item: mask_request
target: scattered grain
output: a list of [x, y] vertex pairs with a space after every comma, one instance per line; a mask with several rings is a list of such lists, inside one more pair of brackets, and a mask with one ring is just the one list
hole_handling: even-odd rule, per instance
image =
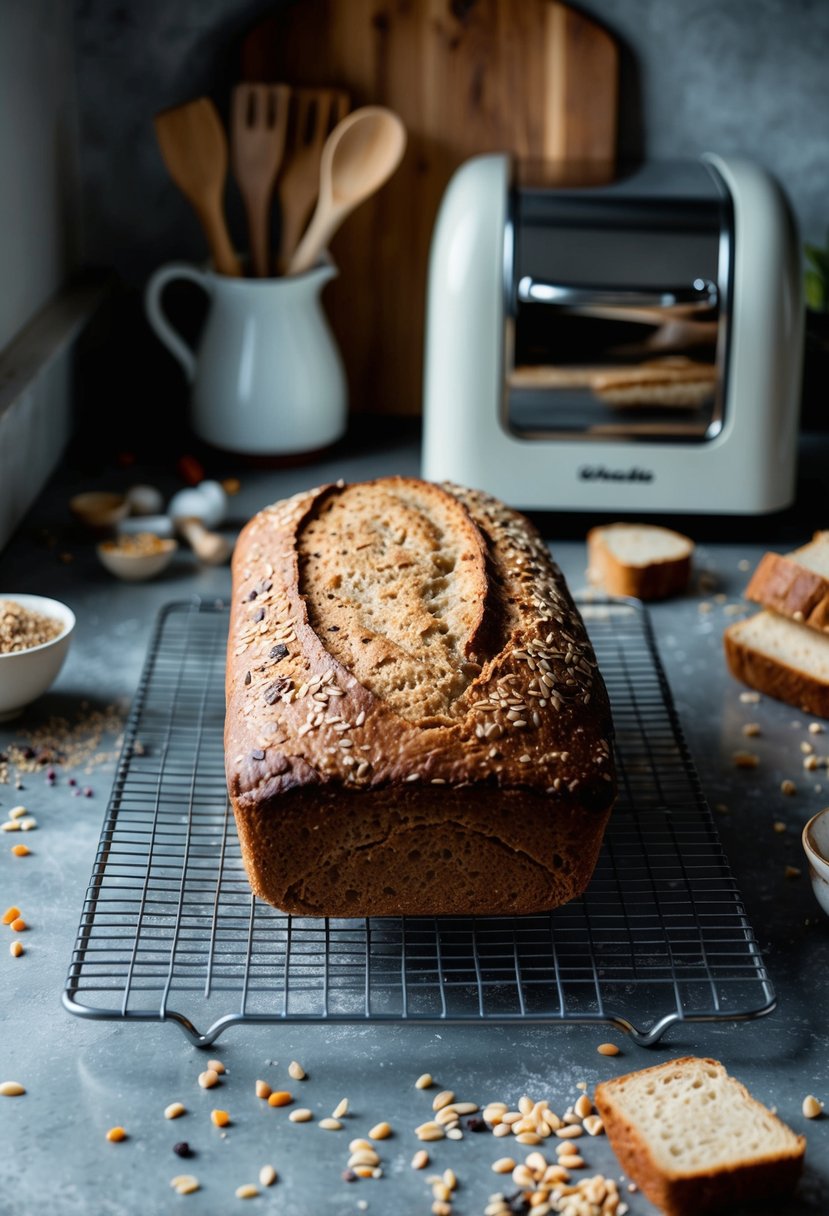
[[198, 1075], [198, 1083], [201, 1088], [209, 1089], [217, 1085], [219, 1081], [218, 1073], [213, 1068], [209, 1068]]
[[11, 1097], [24, 1095], [26, 1092], [25, 1088], [19, 1083], [14, 1081], [7, 1081], [0, 1084], [0, 1096], [7, 1096]]
[[186, 1108], [181, 1102], [174, 1102], [166, 1107], [164, 1111], [164, 1117], [169, 1120], [175, 1119], [180, 1117], [186, 1113]]
[[226, 1071], [224, 1064], [219, 1059], [215, 1059], [211, 1060], [208, 1060], [207, 1065], [208, 1070], [212, 1070], [218, 1075], [223, 1075]]
[[339, 1119], [332, 1117], [325, 1117], [319, 1121], [318, 1125], [321, 1129], [331, 1131], [338, 1131], [342, 1129], [342, 1124]]
[[349, 1107], [348, 1098], [343, 1098], [337, 1105], [332, 1113], [332, 1117], [336, 1119], [340, 1119], [347, 1115]]
[[19, 940], [15, 940], [10, 943], [10, 953], [12, 957], [21, 957], [24, 953], [24, 946]]
[[438, 1093], [433, 1100], [432, 1105], [433, 1111], [439, 1111], [444, 1107], [454, 1102], [455, 1095], [453, 1091], [445, 1090]]
[[230, 1117], [228, 1112], [220, 1109], [215, 1109], [211, 1111], [211, 1120], [215, 1126], [222, 1128], [228, 1126], [231, 1122]]
[[264, 1080], [257, 1080], [255, 1083], [255, 1092], [257, 1097], [264, 1100], [269, 1098], [272, 1093], [271, 1087]]
[[245, 1184], [238, 1187], [235, 1192], [235, 1196], [239, 1199], [251, 1199], [259, 1195], [258, 1189], [252, 1184]]
[[286, 1091], [275, 1091], [270, 1094], [268, 1098], [268, 1104], [273, 1107], [281, 1107], [290, 1104], [293, 1100], [292, 1094]]
[[31, 851], [26, 845], [21, 843], [21, 844], [12, 845], [11, 852], [14, 856], [21, 857], [29, 855]]
[[417, 1170], [425, 1168], [430, 1162], [429, 1154], [425, 1150], [421, 1149], [416, 1152], [413, 1157], [411, 1163], [411, 1168]]
[[288, 1119], [291, 1121], [296, 1123], [309, 1121], [313, 1119], [313, 1114], [308, 1108], [298, 1108], [289, 1113]]
[[120, 1126], [114, 1126], [107, 1131], [106, 1138], [109, 1142], [121, 1142], [127, 1138], [127, 1134], [124, 1128]]
[[491, 1167], [492, 1171], [501, 1174], [511, 1173], [515, 1169], [516, 1165], [515, 1161], [509, 1157], [505, 1157], [496, 1160]]
[[290, 1077], [295, 1080], [301, 1080], [306, 1079], [306, 1073], [302, 1066], [297, 1061], [293, 1061], [289, 1064], [288, 1071]]
[[414, 1086], [418, 1089], [426, 1089], [432, 1086], [434, 1082], [430, 1073], [423, 1073], [416, 1081]]
[[605, 1056], [615, 1056], [621, 1053], [618, 1046], [612, 1043], [602, 1043], [597, 1048], [598, 1054]]
[[752, 691], [744, 691], [739, 694], [739, 700], [745, 704], [756, 704], [760, 702], [760, 697], [759, 693]]
[[193, 1193], [199, 1189], [199, 1183], [196, 1177], [192, 1175], [179, 1175], [170, 1180], [170, 1185], [178, 1194], [183, 1195]]
[[277, 1179], [277, 1173], [274, 1167], [270, 1164], [265, 1164], [260, 1170], [258, 1175], [260, 1184], [264, 1187], [270, 1187]]
[[796, 794], [797, 788], [794, 782], [790, 779], [786, 779], [781, 782], [780, 790], [782, 794], [789, 796]]
[[19, 908], [15, 906], [10, 906], [3, 915], [2, 920], [2, 925], [9, 925], [21, 915], [21, 912]]
[[392, 1135], [392, 1128], [388, 1122], [382, 1121], [372, 1128], [368, 1133], [370, 1140], [382, 1140], [387, 1138]]
[[776, 820], [773, 824], [773, 829], [776, 833], [780, 834], [785, 833], [786, 829], [786, 825], [784, 821]]
[[27, 923], [20, 917], [11, 922], [10, 929], [14, 932], [18, 933], [26, 930], [28, 927]]
[[814, 735], [824, 733], [825, 728], [821, 723], [814, 721], [809, 723], [808, 729], [809, 733]]
[[815, 1096], [810, 1094], [803, 1099], [802, 1110], [804, 1117], [811, 1119], [818, 1118], [822, 1113], [824, 1105], [822, 1101], [818, 1100]]
[[752, 769], [758, 767], [759, 763], [759, 757], [754, 753], [746, 751], [737, 751], [733, 753], [733, 762], [735, 767], [742, 769]]

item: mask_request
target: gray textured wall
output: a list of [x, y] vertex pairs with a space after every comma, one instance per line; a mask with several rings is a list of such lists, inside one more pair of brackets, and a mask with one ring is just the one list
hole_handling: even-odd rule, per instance
[[[829, 225], [829, 0], [585, 0], [581, 7], [608, 25], [623, 42], [622, 150], [662, 157], [694, 154], [706, 149], [750, 155], [776, 173], [791, 196], [805, 237], [822, 240]], [[260, 0], [75, 0], [84, 223], [83, 246], [87, 261], [114, 266], [130, 281], [139, 283], [156, 264], [171, 257], [202, 257], [204, 250], [193, 218], [166, 178], [156, 149], [150, 120], [154, 111], [205, 91], [225, 100], [233, 77], [237, 41], [251, 22], [277, 5]]]

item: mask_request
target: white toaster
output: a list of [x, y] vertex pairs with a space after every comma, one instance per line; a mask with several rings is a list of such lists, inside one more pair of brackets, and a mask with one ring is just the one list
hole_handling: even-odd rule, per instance
[[478, 157], [461, 165], [446, 190], [433, 233], [428, 282], [424, 392], [423, 476], [481, 487], [519, 507], [542, 510], [646, 513], [768, 513], [788, 506], [794, 494], [803, 322], [799, 246], [791, 215], [779, 186], [754, 163], [708, 154], [695, 162], [649, 163], [601, 188], [550, 187], [500, 154]]

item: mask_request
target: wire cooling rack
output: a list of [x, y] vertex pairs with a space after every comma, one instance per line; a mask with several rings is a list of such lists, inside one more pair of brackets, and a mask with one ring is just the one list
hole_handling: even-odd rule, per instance
[[291, 917], [253, 898], [248, 886], [225, 784], [223, 743], [226, 604], [171, 604], [160, 614], [131, 714], [63, 996], [67, 1009], [84, 1017], [175, 1021], [195, 1044], [209, 1046], [230, 1024], [251, 1022], [350, 1021], [613, 1023], [649, 1046], [676, 1022], [745, 1019], [771, 1012], [774, 993], [680, 731], [645, 610], [632, 601], [605, 601], [581, 605], [613, 705], [620, 794], [587, 895], [549, 914], [522, 917], [322, 919]]

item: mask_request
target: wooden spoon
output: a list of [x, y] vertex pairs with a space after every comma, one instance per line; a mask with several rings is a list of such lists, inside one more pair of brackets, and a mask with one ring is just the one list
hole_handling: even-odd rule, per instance
[[320, 189], [316, 210], [308, 228], [290, 262], [288, 272], [297, 275], [313, 266], [335, 232], [354, 209], [379, 189], [398, 167], [406, 147], [406, 130], [400, 118], [391, 110], [377, 106], [368, 106], [355, 111], [338, 124], [326, 141], [320, 164]]
[[270, 272], [269, 241], [269, 206], [274, 184], [284, 152], [291, 89], [287, 85], [241, 84], [234, 88], [232, 96], [232, 136], [231, 147], [233, 171], [246, 207], [253, 272], [258, 277], [267, 277]]
[[161, 153], [171, 178], [193, 207], [205, 233], [215, 268], [221, 274], [237, 277], [241, 275], [241, 266], [230, 241], [224, 217], [223, 198], [228, 159], [227, 143], [224, 131], [214, 104], [207, 98], [199, 98], [184, 105], [163, 111], [155, 116], [154, 124]]
[[321, 157], [325, 142], [332, 130], [348, 113], [349, 95], [341, 90], [303, 88], [293, 90], [292, 111], [288, 141], [289, 147], [286, 163], [279, 181], [281, 224], [278, 269], [284, 270], [299, 243], [316, 199], [319, 186]]

